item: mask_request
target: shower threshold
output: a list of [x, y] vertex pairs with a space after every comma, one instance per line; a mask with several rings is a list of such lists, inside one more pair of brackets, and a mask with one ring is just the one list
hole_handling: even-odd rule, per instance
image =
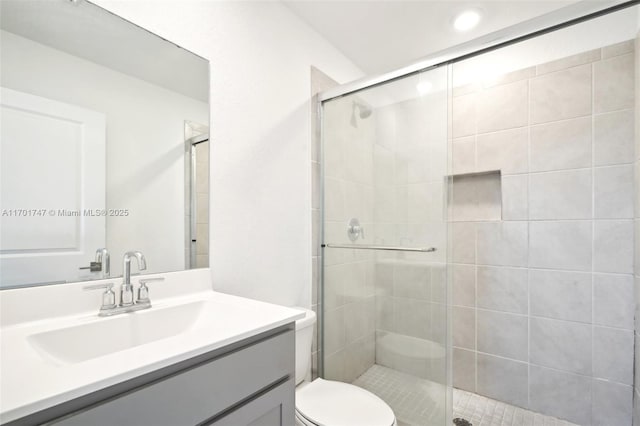
[[[370, 368], [353, 382], [353, 384], [368, 390], [380, 397], [391, 407], [395, 414], [398, 422], [398, 426], [444, 426], [445, 387], [440, 384], [376, 364]], [[569, 422], [540, 414], [469, 392], [453, 388], [453, 418], [463, 418], [475, 426], [578, 426]]]

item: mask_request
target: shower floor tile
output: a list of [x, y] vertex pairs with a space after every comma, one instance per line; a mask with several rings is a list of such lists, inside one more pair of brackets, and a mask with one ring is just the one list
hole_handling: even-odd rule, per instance
[[454, 418], [459, 417], [468, 420], [475, 426], [578, 426], [572, 423], [549, 416], [544, 415], [517, 407], [463, 390], [453, 389], [453, 404]]
[[[352, 383], [370, 391], [385, 401], [393, 410], [398, 421], [398, 426], [440, 426], [444, 424], [445, 399], [446, 391], [442, 385], [388, 368], [380, 365], [374, 365]], [[460, 390], [453, 389], [453, 418], [463, 418], [471, 422], [473, 426], [577, 426], [569, 422], [546, 416], [472, 393]]]
[[399, 426], [442, 426], [445, 420], [446, 398], [446, 389], [443, 385], [378, 365], [374, 365], [355, 380], [353, 384], [368, 390], [375, 394], [386, 402], [394, 411]]

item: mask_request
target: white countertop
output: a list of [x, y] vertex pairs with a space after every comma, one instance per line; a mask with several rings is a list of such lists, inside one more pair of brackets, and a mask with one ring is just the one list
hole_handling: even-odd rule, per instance
[[[141, 375], [228, 345], [291, 322], [304, 316], [304, 312], [294, 309], [215, 292], [210, 289], [173, 297], [166, 297], [154, 302], [154, 306], [147, 310], [105, 318], [97, 317], [97, 305], [94, 313], [84, 312], [63, 317], [39, 318], [32, 321], [12, 323], [0, 329], [0, 420], [5, 423]], [[72, 362], [58, 359], [38, 349], [30, 340], [30, 336], [57, 329], [102, 321], [113, 321], [124, 315], [144, 315], [155, 309], [159, 310], [195, 302], [199, 307], [196, 322], [176, 335], [116, 352], [79, 362]], [[81, 346], [92, 342], [76, 342]]]

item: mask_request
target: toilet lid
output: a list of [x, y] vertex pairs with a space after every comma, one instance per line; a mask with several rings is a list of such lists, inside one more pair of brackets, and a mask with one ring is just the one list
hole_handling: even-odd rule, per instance
[[393, 426], [395, 418], [393, 411], [383, 400], [370, 392], [351, 384], [320, 379], [316, 379], [296, 392], [296, 408], [297, 412], [318, 426]]

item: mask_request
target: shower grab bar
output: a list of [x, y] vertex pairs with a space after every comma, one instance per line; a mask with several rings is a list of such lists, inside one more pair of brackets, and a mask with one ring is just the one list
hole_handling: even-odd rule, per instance
[[345, 244], [322, 244], [321, 247], [334, 248], [354, 249], [373, 250], [399, 251], [416, 252], [434, 252], [438, 249], [434, 247], [423, 248], [419, 247], [415, 248], [405, 247], [383, 246], [367, 245]]

